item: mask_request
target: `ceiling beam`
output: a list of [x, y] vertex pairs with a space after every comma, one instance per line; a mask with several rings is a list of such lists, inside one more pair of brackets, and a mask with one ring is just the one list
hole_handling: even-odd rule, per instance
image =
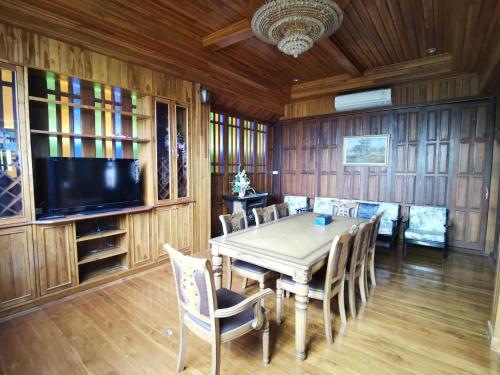
[[316, 98], [351, 91], [396, 84], [419, 79], [448, 74], [452, 71], [452, 56], [448, 53], [385, 66], [372, 69], [365, 71], [363, 75], [355, 78], [351, 78], [345, 75], [341, 75], [303, 83], [292, 85], [291, 90], [291, 97], [292, 101], [296, 101]]
[[209, 48], [214, 51], [221, 49], [250, 38], [254, 35], [253, 34], [250, 24], [250, 21], [246, 19], [241, 20], [215, 32], [203, 38], [202, 41], [203, 47]]

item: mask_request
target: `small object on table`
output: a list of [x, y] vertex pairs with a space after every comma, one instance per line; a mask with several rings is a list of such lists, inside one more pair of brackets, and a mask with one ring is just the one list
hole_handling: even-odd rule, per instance
[[315, 224], [324, 226], [330, 224], [333, 220], [331, 215], [324, 214], [320, 214], [315, 216]]

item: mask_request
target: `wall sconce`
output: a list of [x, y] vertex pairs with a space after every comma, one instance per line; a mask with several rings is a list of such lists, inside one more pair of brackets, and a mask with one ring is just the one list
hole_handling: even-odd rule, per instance
[[208, 104], [209, 102], [210, 94], [208, 90], [205, 86], [201, 86], [200, 91], [201, 103], [204, 104]]

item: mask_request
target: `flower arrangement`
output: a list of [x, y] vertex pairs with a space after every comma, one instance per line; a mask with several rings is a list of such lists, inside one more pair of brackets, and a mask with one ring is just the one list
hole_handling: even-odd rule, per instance
[[251, 185], [248, 177], [245, 170], [244, 169], [240, 171], [240, 165], [238, 168], [238, 172], [231, 183], [231, 189], [233, 193], [238, 193], [239, 197], [243, 197], [248, 193], [255, 193], [255, 191]]

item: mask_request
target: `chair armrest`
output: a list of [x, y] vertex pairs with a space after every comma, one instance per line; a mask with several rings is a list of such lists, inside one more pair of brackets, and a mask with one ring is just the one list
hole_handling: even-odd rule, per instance
[[300, 208], [296, 209], [296, 210], [298, 213], [301, 212], [309, 212], [309, 208], [307, 207], [304, 207]]
[[224, 318], [236, 315], [244, 311], [250, 307], [256, 304], [261, 302], [266, 296], [274, 294], [271, 289], [267, 288], [267, 289], [261, 291], [247, 298], [234, 306], [222, 309], [217, 309], [214, 314], [215, 318]]
[[444, 224], [444, 226], [445, 228], [449, 228], [453, 226], [453, 224], [448, 222], [449, 223]]

